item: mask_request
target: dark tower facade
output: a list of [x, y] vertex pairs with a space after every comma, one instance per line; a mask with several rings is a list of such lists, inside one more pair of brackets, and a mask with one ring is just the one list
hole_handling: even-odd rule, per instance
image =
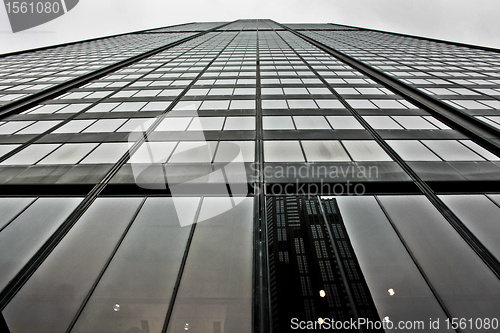
[[276, 332], [329, 330], [339, 332], [478, 332], [498, 329], [500, 308], [500, 50], [334, 24], [284, 24], [269, 20], [239, 20], [232, 22], [191, 23], [1, 55], [0, 68], [0, 332]]

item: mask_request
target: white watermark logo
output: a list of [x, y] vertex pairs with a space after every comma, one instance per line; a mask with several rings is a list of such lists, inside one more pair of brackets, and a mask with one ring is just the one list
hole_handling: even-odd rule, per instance
[[79, 0], [26, 0], [22, 1], [4, 0], [4, 3], [12, 30], [14, 33], [35, 27], [55, 19], [65, 14], [72, 9], [78, 4]]
[[[213, 120], [209, 117], [200, 117], [196, 111], [196, 104], [187, 104], [174, 108], [174, 116], [167, 115], [162, 118], [144, 120], [142, 124], [133, 130], [128, 137], [130, 158], [129, 162], [135, 183], [141, 188], [153, 190], [168, 191], [172, 196], [181, 225], [193, 224], [190, 214], [186, 214], [186, 202], [191, 198], [206, 195], [228, 198], [231, 205], [219, 210], [212, 216], [203, 216], [203, 220], [219, 215], [237, 206], [250, 192], [255, 195], [261, 195], [260, 181], [264, 182], [265, 195], [306, 196], [339, 195], [365, 195], [365, 181], [378, 179], [379, 173], [378, 167], [359, 165], [355, 162], [342, 164], [335, 163], [321, 164], [310, 163], [288, 164], [261, 164], [254, 161], [255, 146], [249, 145], [247, 141], [229, 141], [219, 140], [220, 131], [211, 131], [212, 140], [207, 139], [205, 130]], [[153, 123], [157, 123], [154, 131], [148, 130]]]
[[[168, 141], [164, 141], [146, 130], [153, 122], [146, 123], [136, 128], [128, 137], [130, 148], [139, 140], [145, 140], [135, 151], [130, 151], [130, 163], [135, 182], [141, 188], [156, 190], [168, 190], [172, 197], [181, 226], [186, 226], [193, 223], [191, 216], [185, 212], [186, 202], [191, 197], [206, 194], [229, 198], [232, 205], [214, 211], [213, 215], [204, 215], [200, 222], [221, 214], [235, 207], [243, 201], [248, 192], [248, 181], [242, 152], [240, 146], [232, 142], [219, 142], [206, 140], [201, 120], [196, 111], [189, 111], [185, 114], [192, 116], [189, 120], [189, 127], [198, 130], [192, 131], [168, 131]], [[159, 126], [173, 119], [167, 116], [162, 121]], [[217, 155], [215, 163], [211, 163]]]

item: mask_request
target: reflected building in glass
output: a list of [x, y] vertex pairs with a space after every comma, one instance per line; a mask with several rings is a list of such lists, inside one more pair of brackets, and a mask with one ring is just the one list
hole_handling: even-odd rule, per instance
[[270, 20], [239, 20], [232, 22], [191, 23], [3, 55], [0, 65], [0, 332], [210, 332], [217, 333], [315, 331], [352, 332], [477, 332], [498, 329], [500, 308], [500, 50], [334, 24], [283, 24]]

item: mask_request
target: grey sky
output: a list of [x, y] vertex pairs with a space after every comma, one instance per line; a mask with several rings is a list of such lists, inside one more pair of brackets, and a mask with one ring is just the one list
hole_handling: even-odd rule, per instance
[[0, 8], [0, 53], [8, 52], [133, 31], [195, 21], [229, 21], [241, 18], [271, 18], [281, 23], [294, 22], [321, 23], [325, 22], [337, 23], [416, 35], [500, 48], [500, 0], [255, 0], [249, 1], [227, 0], [186, 0], [182, 1], [146, 0], [80, 0], [79, 4], [72, 10], [61, 17], [40, 26], [14, 34], [11, 31], [5, 8]]

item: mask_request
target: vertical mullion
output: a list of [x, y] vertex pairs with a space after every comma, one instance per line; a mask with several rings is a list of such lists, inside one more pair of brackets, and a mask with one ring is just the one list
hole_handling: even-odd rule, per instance
[[264, 178], [263, 141], [262, 116], [261, 84], [260, 71], [260, 44], [258, 25], [257, 19], [256, 44], [256, 131], [255, 162], [257, 167], [253, 185], [254, 193], [254, 299], [253, 301], [254, 315], [253, 331], [266, 333], [269, 329], [268, 321], [269, 313], [269, 298], [268, 285], [269, 281], [267, 257], [267, 233], [265, 207]]

